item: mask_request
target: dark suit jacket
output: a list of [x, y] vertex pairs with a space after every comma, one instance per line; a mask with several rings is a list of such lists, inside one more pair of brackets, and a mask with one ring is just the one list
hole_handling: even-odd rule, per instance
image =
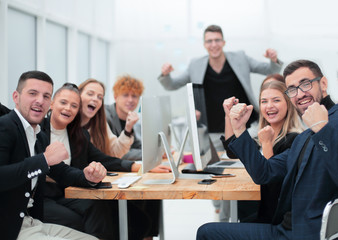
[[[0, 218], [1, 238], [7, 240], [16, 239], [20, 230], [24, 216], [28, 213], [35, 218], [42, 219], [43, 215], [43, 202], [42, 196], [45, 179], [45, 175], [48, 174], [54, 179], [65, 186], [73, 185], [76, 186], [89, 187], [88, 183], [84, 176], [83, 172], [77, 169], [70, 167], [63, 163], [53, 166], [49, 168], [45, 158], [42, 153], [48, 144], [48, 140], [44, 134], [40, 132], [37, 137], [38, 139], [36, 150], [39, 154], [30, 157], [30, 153], [26, 135], [21, 122], [15, 111], [11, 111], [10, 113], [0, 118], [0, 208], [1, 216]], [[34, 201], [34, 206], [27, 211], [27, 206], [29, 199], [33, 194], [31, 187], [31, 180], [36, 177], [39, 177], [35, 192], [33, 197]]]
[[[292, 216], [292, 239], [319, 239], [319, 235], [323, 210], [326, 204], [333, 199], [338, 197], [338, 143], [337, 139], [338, 135], [338, 105], [336, 105], [329, 110], [329, 123], [315, 134], [309, 129], [300, 134], [294, 141], [291, 148], [282, 153], [271, 158], [267, 161], [258, 151], [255, 143], [246, 131], [238, 138], [229, 144], [230, 149], [236, 153], [244, 164], [247, 170], [256, 184], [266, 184], [277, 181], [283, 181], [280, 197], [275, 215], [273, 220], [273, 224], [280, 224], [285, 213], [291, 210]], [[299, 170], [297, 161], [307, 138], [311, 138], [306, 148]]]
[[[115, 103], [110, 105], [105, 105], [105, 107], [107, 122], [113, 134], [117, 135], [115, 136], [120, 136], [121, 132], [123, 131], [120, 120], [116, 112]], [[132, 145], [129, 152], [122, 157], [122, 159], [126, 159], [135, 161], [136, 160], [141, 160], [142, 158], [141, 140], [137, 137], [135, 133], [134, 137], [134, 141]]]
[[[80, 146], [76, 146], [70, 138], [69, 140], [71, 155], [71, 166], [82, 170], [89, 165], [91, 161], [101, 162], [106, 169], [110, 171], [131, 171], [131, 166], [134, 162], [113, 157], [106, 155], [96, 148], [90, 141], [90, 136], [87, 130], [83, 129], [83, 132], [85, 136], [86, 142]], [[51, 132], [50, 127], [50, 118], [45, 118], [41, 124], [41, 131], [45, 133], [48, 138], [48, 143], [50, 140], [50, 136]], [[49, 188], [47, 196], [52, 197], [60, 197], [64, 195], [63, 190], [63, 186], [59, 186], [61, 191], [54, 192], [57, 190], [50, 191], [50, 186]], [[81, 148], [80, 154], [78, 156], [74, 156], [74, 151], [75, 153], [77, 148]]]
[[5, 106], [0, 103], [0, 116], [2, 116], [10, 112], [10, 109], [9, 109]]
[[[261, 198], [258, 213], [258, 217], [254, 222], [265, 223], [271, 223], [277, 207], [279, 197], [282, 184], [282, 181], [276, 182], [261, 185]], [[276, 155], [281, 153], [290, 148], [292, 144], [298, 133], [292, 132], [287, 134], [284, 138], [280, 139], [273, 147], [273, 154]], [[234, 135], [225, 141], [224, 135], [220, 138], [222, 142], [225, 150], [229, 158], [238, 158], [238, 156], [229, 149], [229, 143], [236, 138]], [[257, 142], [257, 149], [260, 149], [260, 147]], [[246, 200], [242, 202], [247, 202]]]

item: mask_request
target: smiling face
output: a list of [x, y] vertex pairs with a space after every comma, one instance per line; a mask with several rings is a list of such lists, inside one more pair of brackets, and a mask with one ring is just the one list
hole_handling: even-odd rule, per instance
[[[327, 91], [327, 79], [323, 76], [320, 81], [312, 82], [312, 87], [309, 91], [303, 92], [298, 88], [297, 96], [290, 98], [291, 102], [297, 109], [298, 113], [303, 114], [307, 108], [315, 102], [321, 102], [322, 99], [327, 96], [326, 89]], [[306, 67], [301, 67], [285, 78], [287, 88], [292, 87], [296, 87], [300, 85], [304, 80], [311, 80], [317, 78], [310, 69]]]
[[82, 111], [81, 110], [82, 121], [86, 123], [92, 118], [93, 118], [98, 111], [102, 106], [104, 95], [104, 90], [102, 86], [98, 83], [96, 83], [92, 82], [92, 83], [87, 84], [83, 89], [81, 93]]
[[284, 97], [283, 93], [276, 89], [266, 89], [261, 92], [260, 106], [260, 111], [262, 115], [271, 126], [275, 126], [273, 125], [279, 126], [283, 125], [285, 119], [287, 114], [288, 106], [287, 108], [287, 103]]
[[224, 55], [223, 50], [224, 45], [225, 47], [225, 42], [221, 33], [217, 32], [206, 32], [204, 36], [204, 46], [207, 51], [208, 51], [209, 56], [210, 57], [208, 58], [217, 59]]
[[77, 114], [79, 110], [80, 106], [80, 96], [75, 92], [68, 89], [63, 89], [55, 96], [52, 102], [51, 107], [52, 112], [51, 117], [51, 123], [54, 128], [59, 130], [61, 129], [65, 129], [69, 123], [70, 124], [73, 121]]
[[20, 92], [16, 91], [13, 94], [13, 99], [15, 103], [16, 107], [21, 114], [31, 125], [34, 128], [41, 122], [49, 109], [50, 106], [53, 87], [51, 83], [36, 79], [27, 79], [23, 87]]
[[134, 111], [136, 108], [139, 102], [140, 96], [137, 95], [131, 91], [123, 93], [122, 93], [116, 96], [115, 95], [116, 107], [116, 111], [120, 119], [125, 120], [126, 120], [127, 116], [129, 111]]

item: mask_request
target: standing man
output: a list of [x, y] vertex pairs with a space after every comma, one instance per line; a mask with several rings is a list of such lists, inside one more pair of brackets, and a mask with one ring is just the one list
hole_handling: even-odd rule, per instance
[[31, 240], [50, 239], [97, 239], [91, 236], [66, 227], [52, 224], [45, 224], [39, 221], [43, 219], [43, 188], [46, 174], [65, 186], [72, 185], [86, 187], [93, 186], [104, 178], [106, 171], [102, 165], [98, 163], [91, 164], [82, 171], [68, 166], [62, 161], [68, 158], [67, 150], [62, 143], [58, 142], [49, 145], [46, 136], [40, 130], [39, 124], [47, 113], [50, 105], [53, 88], [53, 81], [47, 74], [37, 71], [32, 71], [21, 74], [16, 90], [13, 94], [13, 99], [15, 103], [15, 109], [0, 119], [0, 209], [1, 215], [0, 222], [2, 238], [10, 240], [18, 239]]
[[139, 119], [138, 114], [134, 111], [138, 105], [139, 101], [144, 89], [143, 83], [139, 80], [128, 75], [118, 78], [113, 87], [115, 103], [105, 106], [106, 114], [107, 121], [111, 130], [116, 136], [120, 136], [123, 131], [129, 137], [134, 136], [134, 141], [128, 153], [122, 157], [122, 159], [133, 160], [133, 161], [142, 159], [141, 141], [135, 133], [134, 126]]
[[258, 105], [254, 95], [250, 79], [250, 73], [258, 73], [266, 75], [274, 73], [278, 73], [281, 69], [282, 63], [278, 60], [276, 51], [272, 49], [267, 49], [265, 55], [266, 58], [270, 59], [270, 63], [259, 62], [248, 56], [243, 51], [233, 52], [224, 52], [223, 49], [226, 43], [223, 37], [222, 29], [216, 25], [209, 25], [204, 32], [204, 46], [208, 53], [208, 55], [191, 61], [186, 71], [178, 77], [172, 78], [169, 74], [174, 70], [171, 64], [167, 63], [162, 66], [162, 73], [159, 80], [166, 90], [175, 90], [186, 85], [190, 82], [201, 86], [195, 93], [195, 101], [196, 109], [201, 111], [201, 122], [208, 126], [208, 130], [211, 138], [217, 150], [224, 150], [219, 137], [224, 133], [224, 111], [222, 107], [223, 100], [236, 95], [240, 102], [254, 105], [256, 110], [248, 122], [248, 127], [253, 122], [258, 120]]
[[290, 239], [319, 239], [322, 215], [324, 208], [328, 202], [338, 197], [338, 146], [337, 142], [338, 130], [338, 105], [334, 104], [327, 93], [328, 80], [323, 75], [317, 64], [307, 60], [300, 60], [291, 63], [283, 70], [287, 88], [286, 93], [298, 111], [308, 128], [295, 139], [290, 149], [267, 160], [260, 154], [254, 142], [249, 135], [245, 126], [254, 107], [243, 104], [237, 104], [232, 107], [230, 114], [232, 128], [237, 139], [231, 142], [229, 147], [239, 156], [253, 180], [258, 184], [265, 184], [276, 181], [283, 182], [277, 208], [272, 224], [228, 223], [212, 223], [206, 224], [199, 228], [196, 239], [248, 239], [252, 240], [271, 239], [281, 240]]
[[[279, 72], [282, 66], [282, 62], [278, 60], [276, 51], [272, 49], [267, 49], [265, 55], [266, 58], [270, 59], [270, 63], [260, 62], [246, 55], [243, 51], [233, 52], [224, 52], [223, 49], [226, 43], [223, 37], [222, 29], [216, 25], [209, 25], [204, 32], [204, 46], [208, 53], [208, 55], [191, 61], [186, 71], [181, 75], [175, 78], [170, 77], [170, 73], [174, 70], [171, 64], [166, 63], [162, 67], [162, 73], [159, 80], [166, 90], [174, 90], [184, 86], [190, 82], [199, 86], [194, 89], [195, 105], [197, 110], [201, 112], [200, 117], [200, 121], [207, 126], [210, 137], [217, 151], [224, 151], [220, 138], [224, 132], [225, 127], [224, 123], [225, 115], [223, 108], [223, 101], [228, 98], [234, 96], [241, 102], [255, 106], [255, 110], [248, 121], [247, 125], [248, 129], [252, 123], [258, 120], [258, 106], [251, 83], [250, 77], [250, 73], [258, 73], [266, 75]], [[220, 221], [229, 221], [230, 201], [213, 201], [219, 215]]]

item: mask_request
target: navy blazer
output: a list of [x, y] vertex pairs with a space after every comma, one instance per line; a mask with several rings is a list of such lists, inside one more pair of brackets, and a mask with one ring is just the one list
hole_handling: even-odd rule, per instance
[[[291, 209], [292, 217], [292, 239], [319, 239], [320, 235], [321, 220], [324, 207], [330, 201], [338, 197], [338, 114], [338, 106], [337, 104], [329, 110], [329, 122], [318, 132], [314, 134], [310, 129], [306, 130], [295, 139], [291, 148], [282, 153], [271, 158], [267, 161], [258, 151], [255, 143], [251, 138], [247, 131], [229, 145], [230, 149], [236, 153], [244, 164], [247, 170], [255, 183], [260, 184], [265, 184], [277, 181], [283, 181], [280, 197], [273, 223], [276, 225], [282, 222], [284, 214]], [[298, 171], [298, 159], [302, 149], [308, 137], [310, 138], [302, 161]]]
[[[42, 153], [48, 144], [48, 140], [44, 133], [40, 132], [37, 136], [36, 150], [38, 154], [34, 156], [30, 156], [29, 148], [25, 132], [21, 122], [15, 111], [11, 111], [10, 113], [0, 118], [0, 208], [1, 216], [0, 218], [1, 238], [8, 240], [16, 239], [20, 230], [24, 216], [28, 213], [33, 217], [42, 220], [43, 216], [43, 193], [46, 173], [58, 182], [66, 186], [72, 185], [75, 186], [88, 187], [90, 186], [85, 178], [83, 171], [70, 167], [63, 163], [58, 164], [49, 168], [45, 158]], [[34, 194], [31, 188], [31, 179], [39, 176], [37, 185]], [[33, 207], [27, 210], [27, 206], [29, 199], [33, 194], [34, 202]]]

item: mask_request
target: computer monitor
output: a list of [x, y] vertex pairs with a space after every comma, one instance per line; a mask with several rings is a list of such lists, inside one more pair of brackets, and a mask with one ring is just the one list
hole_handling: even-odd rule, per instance
[[[188, 83], [186, 86], [187, 105], [186, 106], [187, 120], [188, 126], [184, 140], [184, 145], [186, 141], [188, 135], [189, 136], [193, 158], [194, 163], [189, 165], [182, 170], [183, 173], [199, 173], [222, 174], [224, 168], [242, 168], [243, 164], [238, 161], [221, 161], [215, 148], [209, 136], [207, 127], [205, 124], [207, 124], [206, 117], [204, 120], [197, 122], [195, 110], [196, 108], [195, 103], [196, 97], [202, 97], [200, 96], [196, 96], [194, 90], [196, 89], [197, 94], [201, 92], [201, 85], [193, 85], [192, 83]], [[198, 103], [200, 108], [202, 108], [202, 114], [205, 113], [206, 115], [206, 110], [205, 106], [204, 99], [198, 99]], [[182, 153], [180, 151], [180, 156], [179, 161], [180, 161]], [[200, 122], [202, 122], [206, 123], [204, 124]]]
[[193, 88], [193, 84], [189, 82], [186, 86], [186, 107], [187, 121], [188, 129], [187, 133], [191, 144], [191, 148], [195, 167], [197, 171], [202, 171], [206, 167], [210, 160], [212, 160], [212, 155], [207, 127], [205, 125], [197, 123], [195, 108], [195, 102]]
[[161, 165], [163, 153], [166, 154], [173, 173], [173, 179], [163, 179], [160, 181], [149, 181], [144, 183], [158, 184], [169, 183], [174, 183], [178, 175], [178, 171], [171, 153], [170, 147], [171, 131], [170, 127], [171, 119], [171, 105], [169, 96], [159, 96], [145, 97], [145, 96], [141, 98], [141, 127], [142, 149], [142, 172], [145, 173], [149, 171], [160, 164]]

